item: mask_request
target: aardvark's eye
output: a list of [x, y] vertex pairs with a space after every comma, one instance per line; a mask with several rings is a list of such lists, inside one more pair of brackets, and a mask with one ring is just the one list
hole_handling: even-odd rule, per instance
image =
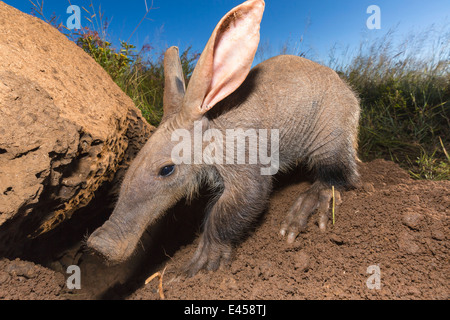
[[165, 177], [169, 176], [173, 173], [175, 169], [175, 165], [169, 165], [162, 168], [161, 169], [159, 173], [160, 176]]

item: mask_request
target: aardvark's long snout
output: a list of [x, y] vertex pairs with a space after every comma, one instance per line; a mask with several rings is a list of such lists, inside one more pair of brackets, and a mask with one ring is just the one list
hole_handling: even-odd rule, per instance
[[[105, 258], [111, 264], [115, 264], [123, 262], [129, 258], [133, 253], [142, 235], [148, 226], [153, 222], [157, 220], [161, 213], [165, 212], [168, 208], [167, 199], [160, 199], [156, 197], [149, 203], [134, 205], [119, 200], [114, 211], [108, 220], [89, 237], [87, 241], [87, 247]], [[150, 207], [154, 210], [149, 210]]]
[[127, 260], [132, 254], [140, 238], [134, 233], [127, 232], [120, 229], [122, 228], [112, 221], [108, 219], [103, 226], [99, 228], [87, 239], [87, 247], [106, 259], [108, 263], [113, 265]]

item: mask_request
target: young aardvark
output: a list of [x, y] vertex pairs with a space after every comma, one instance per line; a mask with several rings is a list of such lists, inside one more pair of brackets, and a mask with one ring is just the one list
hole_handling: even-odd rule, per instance
[[[199, 246], [187, 268], [188, 275], [193, 275], [203, 268], [213, 270], [230, 261], [232, 248], [266, 207], [272, 187], [273, 174], [279, 170], [285, 172], [300, 163], [306, 164], [315, 176], [315, 181], [307, 192], [300, 194], [281, 225], [280, 233], [291, 243], [306, 226], [310, 215], [317, 210], [320, 230], [325, 230], [328, 222], [333, 185], [337, 191], [352, 186], [357, 182], [356, 153], [359, 104], [354, 94], [335, 72], [330, 69], [303, 58], [285, 55], [269, 59], [250, 70], [259, 41], [259, 30], [265, 4], [263, 0], [249, 0], [235, 8], [223, 17], [213, 32], [200, 58], [186, 90], [177, 47], [167, 49], [164, 61], [165, 73], [164, 116], [160, 125], [134, 160], [125, 177], [117, 204], [109, 220], [89, 237], [87, 245], [112, 262], [123, 262], [133, 253], [145, 229], [182, 198], [196, 196], [201, 185], [210, 183], [216, 193], [205, 219]], [[252, 139], [251, 134], [242, 137], [257, 143], [242, 153], [238, 143], [229, 145], [229, 133], [238, 128], [243, 132], [258, 133], [265, 129], [274, 139]], [[265, 152], [273, 155], [270, 170], [258, 155]], [[185, 142], [181, 149], [179, 139], [193, 137], [193, 141]], [[199, 128], [205, 135], [198, 140], [195, 136]], [[205, 136], [207, 131], [213, 133], [209, 139]]]

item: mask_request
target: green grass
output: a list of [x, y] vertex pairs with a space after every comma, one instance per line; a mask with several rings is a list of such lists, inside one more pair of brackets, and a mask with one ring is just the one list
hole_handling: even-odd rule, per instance
[[[450, 140], [450, 28], [443, 36], [427, 31], [427, 36], [419, 37], [394, 46], [391, 41], [392, 32], [365, 47], [361, 47], [358, 53], [349, 64], [335, 68], [338, 72], [357, 92], [361, 100], [361, 113], [359, 143], [360, 158], [367, 161], [377, 158], [385, 158], [398, 163], [410, 172], [411, 176], [417, 179], [450, 180], [450, 161], [447, 151]], [[426, 56], [416, 54], [415, 48], [433, 48], [433, 52]], [[438, 37], [437, 46], [430, 46], [428, 42]]]

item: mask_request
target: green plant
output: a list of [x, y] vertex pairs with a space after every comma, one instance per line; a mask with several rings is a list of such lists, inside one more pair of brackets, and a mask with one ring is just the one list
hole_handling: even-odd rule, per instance
[[[394, 47], [392, 32], [367, 47], [361, 47], [359, 52], [349, 63], [337, 67], [339, 73], [357, 92], [361, 101], [361, 116], [359, 142], [361, 159], [366, 160], [384, 158], [395, 161], [410, 171], [412, 177], [419, 179], [450, 179], [449, 162], [445, 155], [445, 145], [450, 144], [450, 59], [450, 37], [441, 37], [442, 31], [436, 32], [428, 31], [427, 37], [416, 37], [416, 42], [409, 40]], [[413, 50], [415, 47], [434, 48], [434, 52], [424, 56]], [[441, 39], [436, 47], [426, 42], [437, 38]], [[450, 35], [450, 29], [442, 34]]]
[[436, 151], [431, 155], [423, 151], [419, 157], [417, 157], [416, 161], [411, 164], [411, 168], [409, 172], [411, 176], [417, 179], [440, 180], [450, 180], [450, 159], [444, 160], [439, 159], [435, 156]]
[[119, 50], [114, 49], [111, 45], [111, 43], [100, 38], [97, 32], [89, 30], [87, 32], [80, 35], [76, 41], [77, 45], [87, 52], [98, 63], [107, 71], [114, 81], [116, 81], [126, 73], [131, 67], [134, 60], [134, 52], [136, 47], [123, 41], [121, 41]]

